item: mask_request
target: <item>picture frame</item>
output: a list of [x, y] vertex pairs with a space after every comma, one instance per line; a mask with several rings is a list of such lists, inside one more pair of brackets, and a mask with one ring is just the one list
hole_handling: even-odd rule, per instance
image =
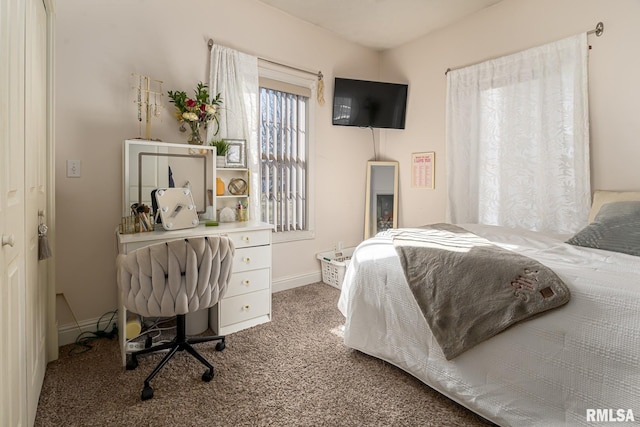
[[246, 152], [246, 141], [238, 139], [226, 139], [228, 145], [228, 149], [226, 155], [226, 167], [245, 168], [247, 167]]
[[420, 152], [418, 153], [412, 153], [411, 164], [411, 187], [425, 189], [435, 189], [435, 152]]

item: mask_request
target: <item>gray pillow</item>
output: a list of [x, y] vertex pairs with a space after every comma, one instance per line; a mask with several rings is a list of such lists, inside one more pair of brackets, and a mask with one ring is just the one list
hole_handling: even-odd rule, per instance
[[592, 222], [567, 241], [567, 243], [578, 246], [600, 249], [640, 256], [640, 201], [623, 201], [604, 204]]

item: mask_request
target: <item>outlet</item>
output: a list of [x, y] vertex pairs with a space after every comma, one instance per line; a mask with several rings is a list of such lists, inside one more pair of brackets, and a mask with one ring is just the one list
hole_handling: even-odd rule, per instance
[[81, 177], [81, 161], [79, 160], [67, 160], [67, 177]]

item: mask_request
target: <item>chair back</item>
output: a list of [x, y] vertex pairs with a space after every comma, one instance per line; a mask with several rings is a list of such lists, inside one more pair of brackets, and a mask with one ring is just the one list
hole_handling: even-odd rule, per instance
[[148, 246], [117, 256], [118, 284], [124, 306], [129, 310], [143, 316], [158, 317], [167, 317], [195, 312], [215, 305], [226, 292], [232, 271], [232, 266], [235, 249], [232, 240], [226, 236], [209, 236], [169, 241]]

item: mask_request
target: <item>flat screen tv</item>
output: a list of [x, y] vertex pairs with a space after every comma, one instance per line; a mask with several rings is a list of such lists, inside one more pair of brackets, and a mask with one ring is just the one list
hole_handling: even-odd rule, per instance
[[405, 129], [406, 104], [408, 91], [408, 85], [404, 84], [359, 80], [340, 78], [335, 78], [332, 121], [333, 125], [379, 128]]

